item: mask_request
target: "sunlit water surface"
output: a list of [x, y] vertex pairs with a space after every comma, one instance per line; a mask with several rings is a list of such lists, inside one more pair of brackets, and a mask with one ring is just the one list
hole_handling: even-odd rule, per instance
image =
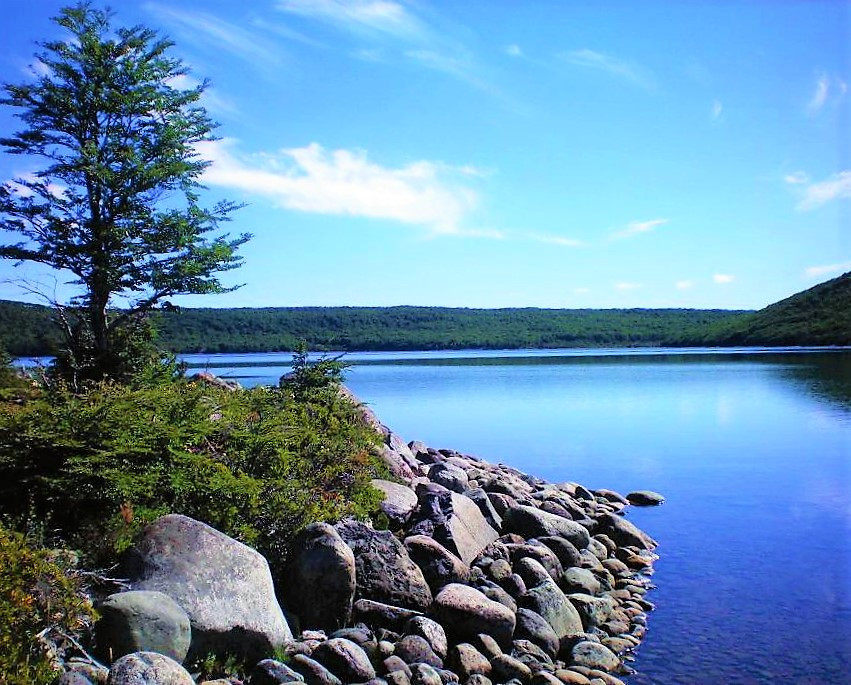
[[[600, 351], [498, 351], [349, 354], [348, 385], [402, 436], [500, 461], [553, 481], [576, 480], [590, 487], [658, 490], [668, 498], [661, 508], [631, 510], [629, 517], [660, 541], [649, 633], [634, 664], [638, 673], [627, 680], [636, 685], [830, 684], [851, 683], [851, 352], [845, 351]], [[187, 362], [248, 384], [275, 384], [289, 362], [289, 355], [188, 355]]]

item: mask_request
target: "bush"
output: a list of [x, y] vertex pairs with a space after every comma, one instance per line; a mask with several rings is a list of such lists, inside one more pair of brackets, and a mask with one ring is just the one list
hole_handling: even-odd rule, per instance
[[77, 395], [62, 387], [38, 391], [23, 399], [0, 401], [0, 514], [17, 523], [34, 518], [88, 555], [87, 562], [104, 565], [127, 546], [138, 529], [164, 513], [181, 513], [202, 521], [260, 550], [276, 569], [285, 561], [287, 543], [301, 527], [315, 520], [332, 521], [348, 515], [364, 518], [376, 510], [382, 497], [368, 482], [383, 471], [370, 452], [380, 438], [360, 421], [355, 407], [340, 395], [337, 384], [297, 389], [261, 387], [235, 391], [213, 384], [182, 379], [160, 382], [153, 376], [146, 382], [126, 386], [104, 381]]
[[37, 550], [28, 546], [23, 536], [8, 530], [0, 524], [0, 681], [5, 685], [37, 685], [51, 683], [58, 676], [48, 655], [39, 644], [36, 636], [46, 628], [51, 627], [67, 634], [74, 634], [93, 620], [94, 614], [90, 604], [80, 592], [79, 583], [49, 558], [48, 550]]

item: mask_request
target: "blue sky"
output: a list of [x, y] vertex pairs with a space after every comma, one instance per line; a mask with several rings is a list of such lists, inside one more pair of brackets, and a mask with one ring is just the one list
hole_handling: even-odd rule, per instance
[[[434, 2], [400, 0], [185, 0], [114, 3], [117, 25], [143, 23], [174, 39], [174, 53], [192, 67], [192, 79], [211, 79], [204, 103], [220, 125], [222, 139], [202, 151], [213, 162], [204, 178], [210, 203], [223, 197], [248, 203], [227, 229], [256, 235], [242, 250], [246, 265], [224, 279], [245, 286], [230, 295], [180, 298], [190, 306], [416, 305], [468, 306], [758, 308], [851, 269], [851, 2], [790, 0], [687, 2], [540, 1]], [[31, 77], [35, 42], [64, 35], [49, 20], [64, 3], [40, 0], [9, 3], [0, 26], [0, 80], [17, 83]], [[36, 162], [0, 154], [0, 181], [34, 172]], [[0, 279], [47, 280], [41, 270], [0, 261]], [[3, 282], [0, 298], [31, 299], [13, 283]], [[16, 130], [10, 107], [0, 108], [0, 132]]]

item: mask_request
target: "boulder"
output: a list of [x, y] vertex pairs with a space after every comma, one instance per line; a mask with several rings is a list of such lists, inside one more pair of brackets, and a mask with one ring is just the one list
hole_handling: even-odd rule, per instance
[[427, 640], [423, 637], [419, 635], [406, 635], [396, 643], [394, 653], [408, 664], [421, 663], [426, 663], [436, 668], [442, 668], [443, 662], [441, 658], [436, 654]]
[[164, 655], [153, 652], [136, 652], [121, 657], [111, 665], [107, 681], [108, 685], [195, 685], [192, 677], [179, 663]]
[[210, 653], [239, 655], [249, 660], [262, 658], [292, 639], [292, 634], [276, 598], [268, 563], [258, 552], [207, 525], [182, 515], [172, 514], [159, 518], [146, 528], [136, 544], [129, 550], [124, 560], [124, 570], [133, 590], [158, 591], [170, 596], [189, 616], [191, 627], [191, 643], [188, 658], [203, 657]]
[[97, 606], [101, 618], [95, 625], [95, 639], [98, 651], [105, 661], [111, 662], [124, 655], [136, 652], [156, 652], [167, 656], [180, 663], [185, 659], [190, 646], [191, 630], [188, 614], [169, 596], [157, 591], [130, 591], [111, 595]]
[[557, 583], [563, 571], [563, 567], [557, 555], [547, 546], [537, 541], [535, 544], [526, 544], [522, 545], [514, 544], [506, 544], [512, 559], [515, 564], [523, 558], [529, 557], [534, 559], [540, 563]]
[[529, 609], [519, 608], [516, 615], [515, 639], [526, 639], [541, 647], [551, 658], [555, 658], [560, 648], [560, 641], [550, 624], [539, 614]]
[[[548, 578], [537, 586], [529, 588], [519, 601], [519, 605], [523, 608], [529, 609], [544, 618], [551, 627], [559, 640], [561, 648], [564, 648], [568, 640], [572, 637], [583, 632], [582, 622], [577, 610], [555, 582]], [[536, 564], [534, 560], [528, 559], [527, 564]]]
[[299, 617], [301, 628], [320, 629], [331, 632], [340, 628], [350, 621], [356, 585], [354, 554], [332, 525], [324, 523], [314, 523], [307, 526], [295, 539], [292, 546], [291, 558], [283, 584], [287, 608]]
[[590, 641], [581, 641], [574, 645], [571, 651], [572, 662], [576, 665], [583, 666], [592, 669], [597, 669], [608, 672], [616, 670], [620, 664], [620, 660], [613, 652], [603, 645], [599, 643]]
[[587, 630], [600, 626], [608, 620], [615, 608], [615, 602], [613, 598], [607, 595], [599, 596], [595, 596], [583, 593], [572, 593], [568, 597], [571, 602], [576, 608], [582, 618], [583, 626]]
[[410, 679], [411, 685], [443, 685], [443, 682], [438, 671], [433, 667], [427, 664], [419, 663], [411, 666], [412, 675]]
[[405, 538], [404, 545], [411, 559], [416, 563], [433, 593], [437, 593], [441, 588], [450, 583], [463, 583], [467, 581], [469, 576], [469, 567], [437, 541], [424, 535], [415, 535]]
[[399, 453], [395, 451], [385, 444], [382, 444], [375, 449], [375, 453], [392, 475], [402, 481], [410, 483], [417, 476], [417, 470], [411, 468], [411, 467]]
[[361, 647], [350, 640], [343, 638], [332, 638], [319, 644], [310, 656], [320, 663], [346, 683], [350, 682], [359, 683], [367, 681], [375, 677], [375, 671], [367, 655]]
[[379, 629], [401, 630], [410, 619], [423, 614], [418, 611], [361, 598], [354, 603], [354, 619]]
[[491, 671], [491, 664], [489, 660], [471, 644], [467, 643], [461, 643], [451, 647], [448, 657], [448, 663], [454, 672], [457, 673], [461, 680], [465, 681], [474, 674], [489, 675]]
[[428, 476], [430, 480], [443, 486], [450, 490], [460, 494], [464, 493], [468, 486], [468, 478], [466, 473], [462, 468], [447, 462], [443, 462], [432, 465], [429, 469]]
[[507, 510], [504, 515], [503, 524], [503, 532], [514, 532], [525, 538], [536, 538], [542, 536], [557, 536], [565, 538], [580, 550], [586, 548], [589, 543], [590, 537], [588, 530], [576, 522], [541, 510], [531, 506], [517, 505]]
[[295, 682], [304, 682], [303, 676], [282, 662], [271, 659], [264, 659], [256, 664], [251, 674], [251, 685], [280, 685], [284, 683]]
[[[342, 685], [342, 681], [328, 669], [317, 661], [306, 655], [302, 654], [296, 654], [290, 659], [289, 666], [301, 676], [307, 685]], [[252, 678], [251, 685], [255, 685]]]
[[647, 549], [654, 549], [657, 545], [656, 541], [632, 523], [621, 516], [609, 513], [605, 513], [598, 520], [598, 526], [597, 533], [605, 534], [620, 546], [634, 546]]
[[389, 520], [392, 527], [399, 528], [405, 525], [418, 504], [417, 494], [409, 487], [390, 481], [378, 479], [371, 480], [372, 486], [384, 493], [384, 499], [380, 506], [382, 510]]
[[463, 494], [475, 503], [489, 525], [496, 530], [500, 532], [502, 525], [502, 518], [497, 512], [487, 493], [481, 488], [477, 487], [466, 490]]
[[490, 599], [474, 588], [459, 584], [449, 584], [437, 595], [431, 608], [434, 618], [443, 625], [453, 642], [470, 641], [481, 633], [489, 635], [500, 645], [507, 646], [511, 644], [515, 623], [515, 614], [503, 605]]
[[581, 561], [581, 553], [574, 545], [563, 537], [549, 536], [538, 537], [537, 540], [545, 545], [554, 552], [557, 557], [564, 568], [575, 566], [579, 566]]
[[354, 553], [357, 578], [356, 597], [412, 609], [425, 609], [431, 604], [432, 594], [421, 570], [410, 558], [404, 546], [388, 531], [377, 531], [363, 523], [351, 519], [336, 524], [337, 531]]
[[566, 593], [582, 593], [594, 595], [600, 592], [601, 586], [600, 582], [592, 572], [587, 569], [578, 567], [572, 567], [565, 570], [562, 575], [560, 585]]
[[528, 681], [531, 677], [532, 673], [528, 666], [512, 656], [506, 654], [502, 654], [491, 660], [492, 670], [492, 678], [499, 682], [507, 682], [515, 679], [524, 682]]
[[432, 537], [467, 564], [471, 563], [482, 550], [500, 536], [487, 522], [476, 504], [466, 497], [453, 492], [438, 484], [418, 485], [419, 508], [412, 518], [408, 533], [414, 535], [420, 534]]
[[628, 494], [625, 498], [632, 504], [638, 506], [658, 506], [665, 502], [665, 498], [661, 494], [651, 491], [644, 490], [646, 491], [635, 491]]
[[424, 616], [411, 618], [406, 625], [405, 632], [411, 635], [417, 635], [423, 637], [428, 643], [437, 656], [442, 659], [446, 659], [448, 648], [448, 641], [444, 628], [437, 622]]

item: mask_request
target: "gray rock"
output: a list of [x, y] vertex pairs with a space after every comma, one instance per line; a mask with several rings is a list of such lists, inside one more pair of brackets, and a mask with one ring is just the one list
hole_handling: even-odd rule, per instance
[[406, 625], [406, 632], [410, 635], [418, 635], [424, 638], [438, 657], [445, 660], [448, 650], [448, 641], [444, 628], [437, 622], [424, 616], [412, 618]]
[[352, 641], [342, 638], [332, 638], [319, 644], [312, 654], [312, 658], [320, 663], [337, 676], [344, 682], [350, 682], [361, 683], [375, 677], [375, 671], [367, 655], [361, 647]]
[[472, 488], [465, 491], [463, 494], [474, 502], [477, 506], [488, 524], [497, 531], [500, 531], [502, 526], [502, 518], [493, 505], [487, 493], [481, 488]]
[[604, 595], [599, 597], [583, 593], [572, 593], [568, 597], [571, 602], [576, 608], [582, 618], [583, 626], [587, 630], [600, 626], [608, 620], [615, 608], [615, 604], [614, 599], [609, 596]]
[[463, 469], [448, 462], [433, 464], [428, 471], [428, 476], [430, 480], [443, 486], [450, 490], [462, 495], [468, 487], [468, 478], [466, 473]]
[[410, 685], [411, 681], [410, 678], [411, 674], [403, 671], [396, 670], [387, 673], [385, 678], [389, 685]]
[[423, 535], [432, 537], [469, 566], [480, 552], [498, 537], [498, 533], [487, 523], [478, 507], [468, 498], [453, 492], [438, 484], [418, 485], [419, 508], [412, 517], [408, 534], [415, 535]]
[[531, 678], [532, 674], [528, 666], [512, 656], [503, 654], [496, 657], [491, 661], [492, 669], [492, 677], [501, 682], [506, 682], [510, 680], [515, 679], [525, 682]]
[[384, 659], [383, 662], [385, 673], [390, 673], [394, 671], [404, 671], [409, 677], [411, 674], [410, 668], [404, 660], [395, 654]]
[[418, 469], [413, 469], [405, 460], [402, 455], [385, 444], [381, 444], [375, 451], [376, 454], [393, 476], [405, 482], [411, 482], [417, 475]]
[[107, 681], [108, 685], [195, 685], [192, 677], [180, 664], [166, 656], [155, 652], [137, 652], [123, 656], [112, 664]]
[[505, 512], [503, 522], [503, 532], [514, 532], [526, 538], [534, 538], [542, 536], [557, 536], [565, 538], [580, 550], [588, 546], [590, 536], [586, 528], [575, 522], [530, 506], [517, 505], [511, 508]]
[[590, 570], [584, 568], [572, 567], [565, 570], [562, 575], [560, 585], [566, 593], [583, 593], [591, 595], [599, 594], [601, 587], [600, 582]]
[[423, 637], [419, 635], [406, 635], [395, 644], [395, 654], [409, 664], [418, 663], [426, 663], [436, 668], [443, 668], [443, 661], [434, 651], [428, 641]]
[[390, 481], [378, 479], [371, 480], [372, 486], [384, 493], [384, 499], [380, 506], [394, 528], [399, 528], [405, 525], [418, 504], [417, 494], [409, 487]]
[[353, 551], [355, 558], [357, 586], [356, 597], [413, 609], [425, 609], [431, 604], [432, 594], [419, 567], [411, 560], [403, 545], [388, 531], [377, 531], [359, 521], [347, 520], [335, 525], [342, 538]]
[[517, 604], [513, 597], [497, 584], [490, 581], [484, 580], [478, 585], [477, 589], [490, 599], [504, 605], [513, 613], [517, 611]]
[[280, 685], [284, 683], [295, 682], [304, 682], [303, 676], [282, 662], [271, 659], [264, 659], [256, 664], [251, 675], [251, 681], [252, 685]]
[[292, 657], [289, 664], [292, 668], [303, 677], [306, 685], [342, 685], [342, 681], [328, 669], [317, 661], [306, 655], [302, 654], [297, 654]]
[[563, 570], [563, 566], [558, 557], [548, 546], [535, 540], [523, 545], [513, 544], [506, 544], [514, 564], [523, 558], [529, 557], [538, 561], [547, 571], [552, 579], [558, 582]]
[[465, 681], [464, 685], [492, 685], [492, 681], [486, 676], [482, 674], [473, 674]]
[[546, 620], [552, 628], [559, 640], [561, 648], [565, 647], [567, 641], [572, 637], [583, 632], [582, 621], [576, 609], [554, 581], [549, 580], [529, 589], [519, 600], [519, 606], [534, 611]]
[[312, 628], [333, 631], [345, 625], [350, 621], [355, 591], [355, 560], [353, 552], [332, 526], [326, 523], [314, 523], [307, 526], [295, 539], [292, 546], [291, 559], [282, 585], [284, 590], [287, 608], [299, 617], [301, 628]]
[[514, 635], [515, 639], [526, 639], [537, 645], [553, 659], [557, 656], [560, 646], [560, 641], [550, 624], [537, 612], [524, 608], [519, 608], [516, 614], [516, 626]]
[[559, 576], [554, 577], [539, 560], [532, 557], [521, 557], [515, 562], [514, 567], [515, 571], [523, 580], [527, 587], [533, 587], [549, 579], [550, 580], [556, 581]]
[[376, 628], [390, 629], [396, 631], [402, 629], [411, 618], [422, 615], [422, 612], [370, 600], [361, 599], [356, 601], [354, 605], [354, 618]]
[[639, 506], [658, 506], [665, 502], [665, 498], [661, 494], [651, 491], [644, 490], [646, 491], [636, 491], [629, 493], [626, 497], [627, 500], [634, 505]]
[[469, 641], [482, 632], [489, 635], [501, 645], [510, 646], [515, 625], [515, 614], [503, 605], [490, 599], [474, 588], [459, 584], [450, 584], [443, 588], [435, 599], [431, 609], [435, 619], [443, 625], [453, 642]]
[[593, 669], [597, 669], [608, 672], [616, 670], [620, 664], [620, 660], [613, 652], [603, 645], [599, 643], [590, 641], [582, 641], [574, 645], [571, 651], [572, 660], [574, 664]]
[[134, 590], [158, 591], [170, 596], [189, 615], [192, 635], [188, 658], [204, 657], [211, 652], [222, 654], [235, 654], [257, 661], [292, 639], [292, 634], [276, 599], [268, 563], [259, 553], [207, 525], [182, 515], [171, 514], [158, 519], [146, 528], [135, 546], [131, 548], [125, 558], [125, 572]]
[[411, 559], [416, 563], [433, 593], [437, 593], [441, 588], [450, 583], [462, 583], [467, 581], [469, 577], [469, 567], [437, 541], [424, 535], [414, 535], [406, 538], [404, 542], [405, 547]]
[[412, 674], [410, 679], [412, 685], [442, 685], [442, 680], [437, 670], [433, 667], [427, 664], [419, 663], [411, 666]]
[[609, 537], [620, 546], [635, 546], [640, 548], [653, 549], [657, 546], [656, 541], [638, 528], [632, 523], [621, 516], [607, 513], [601, 516], [598, 520], [598, 528], [595, 532], [607, 535]]
[[542, 664], [553, 664], [552, 657], [540, 647], [532, 641], [525, 639], [514, 639], [511, 656], [521, 661], [530, 667], [533, 671], [538, 669]]
[[91, 680], [81, 673], [75, 672], [65, 672], [55, 681], [55, 685], [94, 685]]
[[474, 674], [489, 675], [491, 671], [491, 663], [483, 654], [472, 645], [468, 643], [459, 643], [451, 648], [447, 658], [449, 666], [458, 674], [461, 680], [465, 680]]
[[593, 491], [596, 496], [602, 497], [611, 502], [617, 502], [624, 505], [628, 503], [628, 497], [626, 498], [618, 493], [612, 490], [608, 489], [597, 489]]
[[189, 650], [191, 636], [190, 621], [186, 612], [168, 595], [154, 591], [130, 591], [110, 595], [97, 607], [101, 618], [95, 625], [95, 637], [98, 653], [109, 663], [124, 655], [136, 652], [155, 652], [166, 655], [179, 663], [183, 662]]
[[74, 658], [72, 658], [65, 662], [66, 673], [77, 673], [83, 676], [96, 685], [105, 685], [108, 678], [108, 668]]

